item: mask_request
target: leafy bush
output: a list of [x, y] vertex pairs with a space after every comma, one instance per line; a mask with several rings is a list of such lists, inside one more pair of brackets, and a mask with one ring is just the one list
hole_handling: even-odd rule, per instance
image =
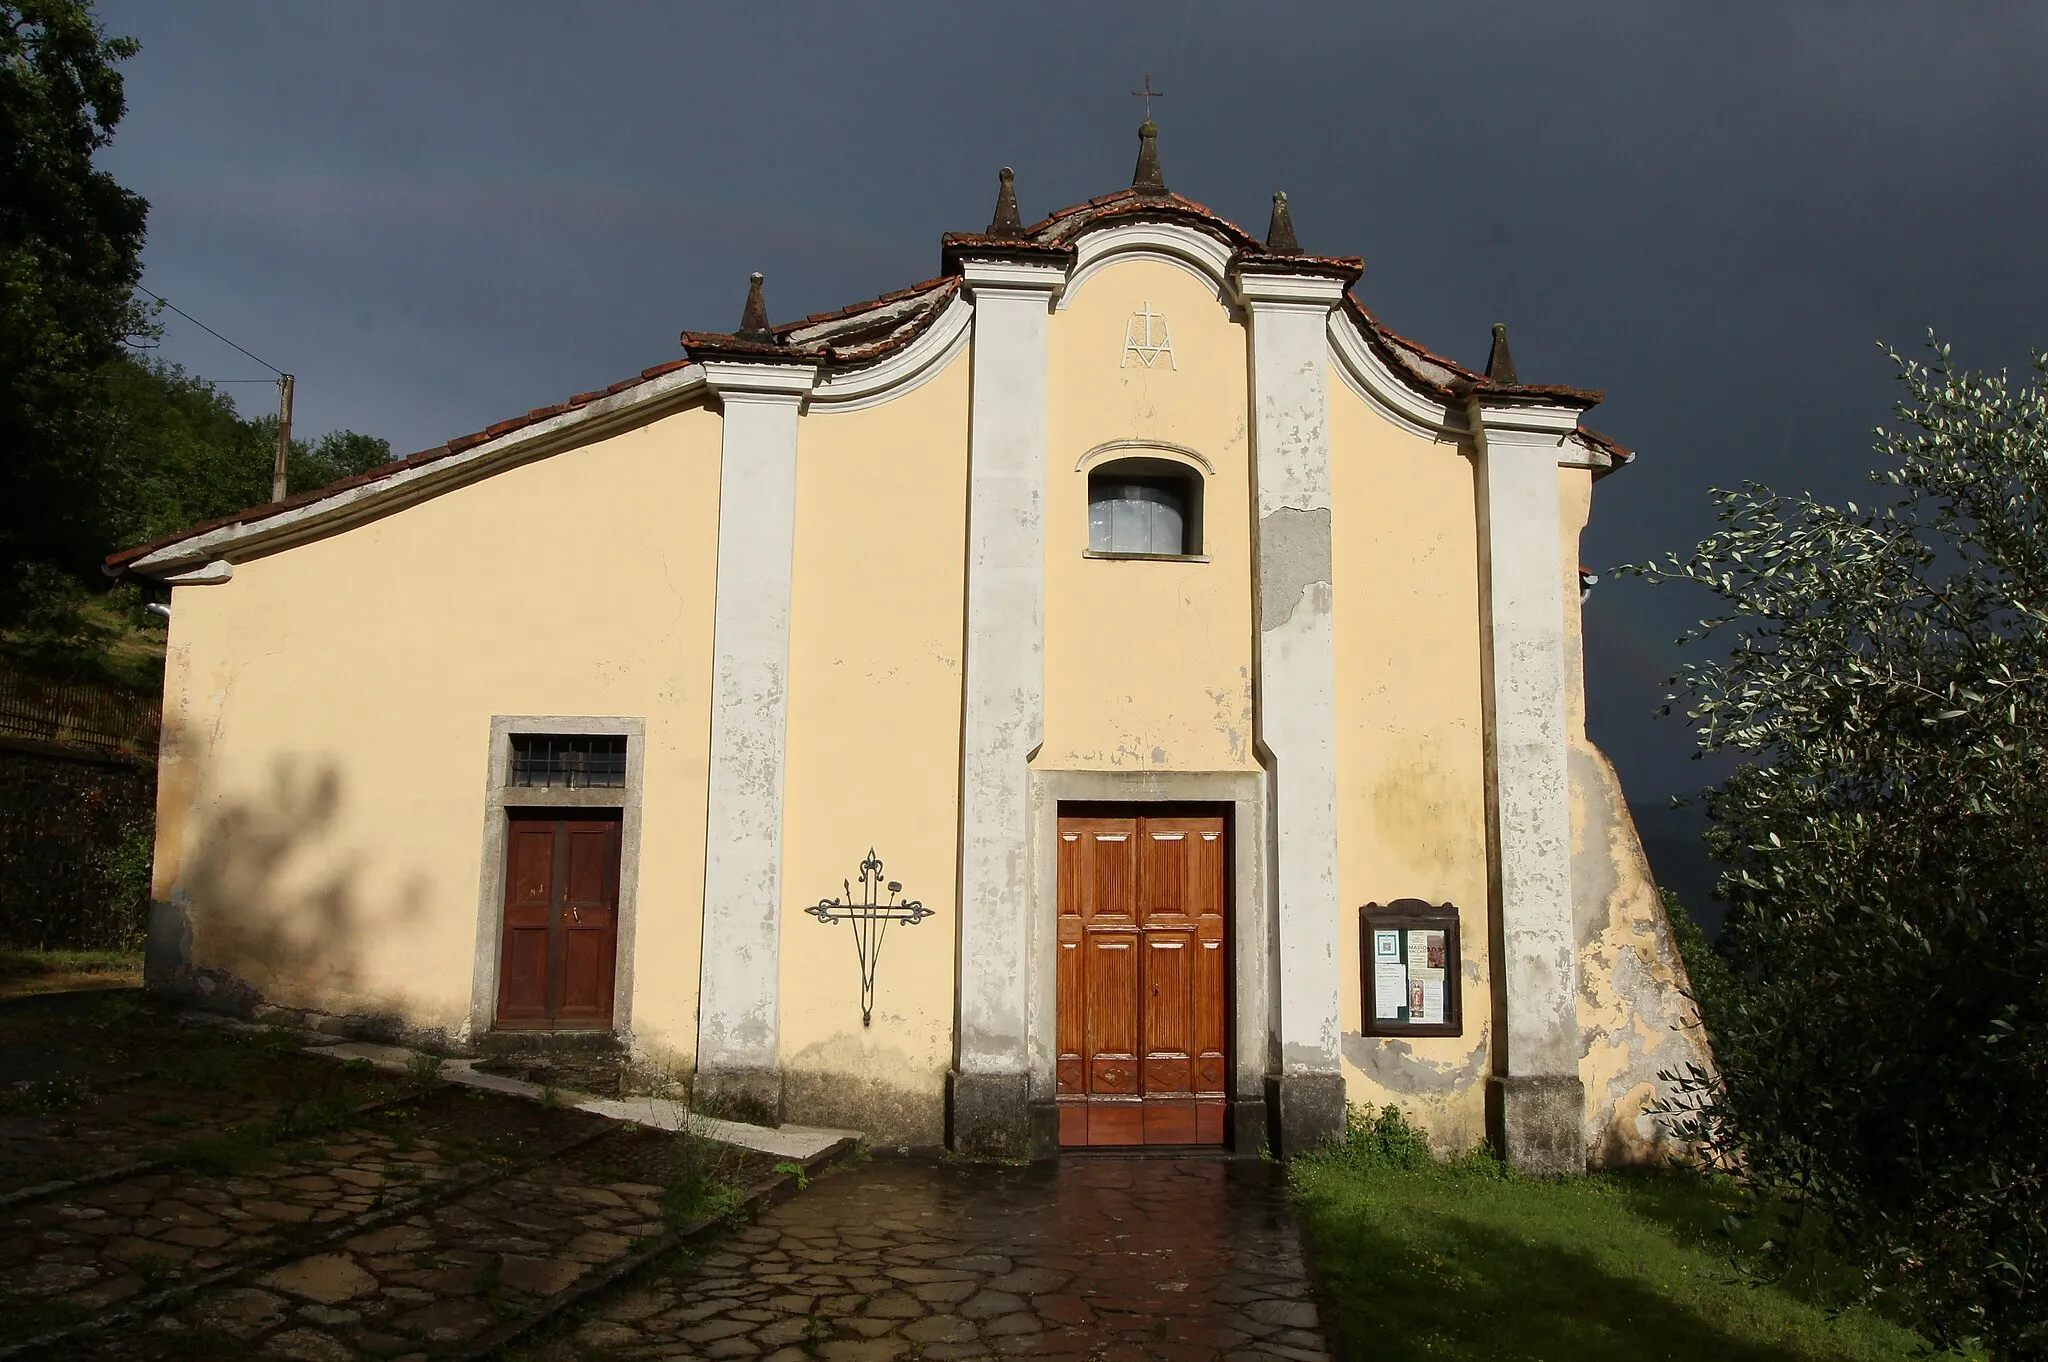
[[1977, 1337], [1995, 1358], [2048, 1356], [2048, 779], [2048, 356], [2036, 355], [2028, 380], [1960, 372], [1932, 341], [1929, 365], [1894, 356], [1907, 397], [1877, 444], [1889, 504], [1838, 506], [1753, 485], [1717, 494], [1723, 527], [1686, 557], [1631, 571], [1708, 589], [1722, 608], [1690, 637], [1728, 641], [1727, 657], [1692, 663], [1677, 680], [1703, 750], [1738, 755], [1745, 763], [1706, 796], [1711, 851], [1725, 864], [1727, 976], [1699, 971], [1719, 1072], [1687, 1080], [1697, 1111], [1686, 1132], [1760, 1194], [1808, 1208], [1876, 1290], [1897, 1293], [1939, 1345]]
[[1720, 1019], [1733, 1004], [1732, 996], [1741, 986], [1726, 956], [1714, 947], [1673, 890], [1666, 888], [1660, 891], [1667, 919], [1691, 986], [1690, 990], [1710, 1039], [1714, 1036]]
[[1397, 1106], [1388, 1104], [1375, 1113], [1356, 1104], [1347, 1104], [1346, 1139], [1329, 1152], [1329, 1160], [1357, 1170], [1384, 1169], [1417, 1170], [1433, 1166], [1436, 1161], [1425, 1134], [1409, 1122]]
[[94, 934], [103, 938], [102, 944], [109, 949], [129, 951], [140, 950], [146, 939], [151, 895], [155, 834], [154, 818], [145, 818], [130, 826], [107, 860], [106, 876], [109, 895], [104, 924]]

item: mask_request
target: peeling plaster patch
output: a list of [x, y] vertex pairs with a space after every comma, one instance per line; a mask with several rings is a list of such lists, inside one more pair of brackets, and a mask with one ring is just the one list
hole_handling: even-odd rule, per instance
[[1288, 623], [1311, 587], [1319, 585], [1324, 588], [1311, 603], [1311, 608], [1327, 614], [1330, 608], [1329, 585], [1333, 579], [1331, 548], [1331, 512], [1327, 506], [1305, 510], [1289, 507], [1280, 508], [1261, 518], [1259, 550], [1261, 618], [1259, 622], [1262, 632], [1270, 632]]
[[1329, 1073], [1328, 1056], [1331, 1046], [1290, 1041], [1282, 1045], [1282, 1074], [1311, 1073]]
[[1401, 1039], [1346, 1033], [1341, 1038], [1343, 1057], [1373, 1082], [1396, 1093], [1419, 1095], [1445, 1095], [1470, 1087], [1482, 1078], [1490, 1048], [1480, 1043], [1458, 1064], [1441, 1064], [1417, 1057], [1410, 1042]]
[[1575, 936], [1580, 951], [1588, 950], [1608, 924], [1610, 911], [1620, 889], [1621, 869], [1610, 849], [1620, 830], [1614, 826], [1614, 810], [1604, 801], [1589, 797], [1603, 782], [1596, 757], [1575, 744], [1568, 753], [1569, 779], [1573, 790], [1586, 792], [1583, 819], [1575, 819], [1572, 868]]
[[1580, 740], [1573, 743], [1569, 765], [1574, 817], [1573, 858], [1574, 922], [1580, 960], [1579, 1021], [1585, 1048], [1578, 1068], [1587, 1099], [1584, 1132], [1588, 1155], [1596, 1166], [1655, 1163], [1676, 1152], [1667, 1120], [1651, 1109], [1658, 1101], [1678, 1095], [1658, 1074], [1684, 1072], [1692, 1063], [1711, 1069], [1712, 1059], [1662, 907], [1612, 768], [1597, 750]]
[[1151, 760], [1154, 765], [1161, 766], [1167, 765], [1169, 761], [1168, 755], [1164, 748], [1156, 746], [1152, 749]]

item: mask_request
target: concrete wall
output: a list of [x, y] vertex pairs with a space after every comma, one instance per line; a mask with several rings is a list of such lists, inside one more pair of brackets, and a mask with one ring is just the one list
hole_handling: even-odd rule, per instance
[[699, 408], [486, 479], [337, 535], [238, 565], [229, 583], [175, 589], [168, 649], [150, 982], [210, 991], [220, 1000], [251, 991], [277, 1004], [388, 1019], [455, 1038], [467, 1030], [475, 966], [490, 722], [494, 714], [644, 716], [647, 739], [636, 939], [635, 1037], [646, 1052], [687, 1072], [694, 1046], [704, 849], [706, 736], [719, 461], [719, 418]]
[[[800, 424], [786, 772], [781, 967], [781, 1040], [786, 1114], [794, 1121], [862, 1129], [879, 1142], [935, 1145], [943, 1140], [945, 1075], [951, 1062], [958, 913], [956, 907], [969, 361], [965, 352], [924, 384], [882, 405], [848, 413], [814, 410]], [[890, 927], [878, 965], [873, 1025], [862, 1027], [858, 968], [851, 924], [824, 925], [802, 910], [824, 899], [841, 897], [871, 847], [885, 863], [886, 876], [937, 914], [914, 927]]]

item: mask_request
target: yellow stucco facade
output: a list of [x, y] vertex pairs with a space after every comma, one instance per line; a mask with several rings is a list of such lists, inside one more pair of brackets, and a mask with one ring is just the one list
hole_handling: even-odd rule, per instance
[[1485, 765], [1476, 497], [1472, 459], [1460, 444], [1426, 438], [1391, 424], [1334, 371], [1331, 392], [1339, 798], [1342, 960], [1362, 960], [1357, 906], [1407, 897], [1460, 908], [1462, 1036], [1402, 1040], [1357, 1035], [1365, 1007], [1359, 966], [1342, 971], [1346, 1084], [1352, 1100], [1369, 1107], [1399, 1104], [1445, 1148], [1467, 1148], [1485, 1135], [1484, 1086], [1491, 1045]]
[[[952, 1057], [963, 594], [968, 366], [963, 355], [914, 392], [878, 408], [806, 417], [799, 435], [785, 820], [781, 1046], [790, 1107], [814, 1123], [881, 1132], [898, 1142], [933, 1146], [942, 1142], [944, 1079]], [[823, 926], [803, 909], [836, 897], [871, 848], [883, 856], [888, 874], [936, 915], [886, 934], [873, 1025], [861, 1025], [849, 926]]]
[[[619, 724], [637, 746], [626, 819], [618, 1035], [643, 1069], [685, 1084], [731, 1036], [771, 1037], [731, 1072], [789, 1120], [859, 1129], [886, 1143], [939, 1145], [968, 1105], [982, 1018], [1015, 1028], [1033, 1103], [1047, 1101], [1049, 901], [1020, 888], [1013, 936], [969, 933], [975, 844], [1016, 836], [996, 872], [1044, 884], [1043, 854], [985, 789], [986, 752], [1027, 751], [1028, 776], [1155, 779], [1242, 822], [1228, 912], [1262, 925], [1232, 945], [1239, 1135], [1263, 1139], [1262, 1054], [1328, 1055], [1321, 1073], [1354, 1105], [1399, 1104], [1448, 1152], [1482, 1140], [1506, 1045], [1493, 780], [1483, 474], [1465, 397], [1352, 350], [1304, 329], [1256, 333], [1303, 350], [1285, 422], [1261, 406], [1249, 291], [1227, 261], [1257, 255], [1207, 222], [1125, 230], [1131, 245], [932, 290], [881, 360], [839, 364], [828, 352], [722, 353], [450, 451], [437, 481], [358, 490], [141, 555], [131, 570], [172, 582], [150, 984], [217, 1008], [280, 1007], [457, 1049], [491, 1038], [503, 882], [506, 725]], [[1657, 1070], [1707, 1062], [1659, 902], [1611, 768], [1585, 737], [1576, 552], [1603, 446], [1559, 445], [1553, 634], [1562, 628], [1573, 947], [1586, 1149], [1597, 1163], [1661, 1156]], [[1324, 629], [1331, 654], [1320, 697], [1335, 846], [1305, 955], [1288, 955], [1300, 876], [1285, 853], [1298, 815], [1266, 795], [1275, 761], [1261, 737], [1260, 670], [1320, 655], [1274, 632]], [[1359, 907], [1398, 898], [1458, 906], [1460, 1035], [1365, 1037]], [[1090, 552], [1090, 471], [1122, 457], [1162, 460], [1201, 486], [1199, 552], [1124, 558]], [[864, 1024], [852, 929], [805, 911], [847, 892], [871, 848], [926, 917], [888, 932]], [[1038, 471], [993, 518], [976, 494], [987, 430], [1027, 433]], [[978, 639], [1036, 629], [1009, 673], [974, 675]], [[1259, 469], [1279, 430], [1320, 461], [1288, 484]], [[1326, 1052], [1261, 1026], [1295, 1027], [1304, 987], [1333, 1029]], [[770, 825], [718, 819], [717, 787], [771, 810]], [[788, 516], [788, 553], [736, 508]], [[719, 613], [728, 588], [777, 609]], [[1396, 412], [1385, 388], [1397, 381], [1424, 393]], [[1279, 274], [1277, 312], [1304, 308]], [[974, 593], [1001, 568], [1011, 596]], [[1017, 354], [1018, 384], [988, 363]]]
[[[1253, 770], [1251, 570], [1245, 333], [1219, 301], [1213, 284], [1176, 265], [1140, 258], [1107, 266], [1069, 294], [1051, 321], [1045, 576], [1047, 601], [1045, 739], [1033, 765], [1040, 770]], [[1088, 469], [1109, 458], [1160, 456], [1200, 474], [1204, 487], [1202, 562], [1135, 561], [1088, 557]], [[1121, 351], [1128, 318], [1146, 308], [1169, 319], [1174, 352], [1147, 365]]]
[[633, 1011], [637, 1038], [654, 1056], [687, 1072], [693, 1046], [703, 875], [705, 741], [719, 453], [717, 413], [700, 405], [592, 445], [507, 470], [361, 526], [238, 565], [231, 582], [174, 589], [168, 654], [154, 890], [189, 933], [189, 962], [251, 988], [269, 1002], [335, 1014], [402, 1019], [408, 1029], [457, 1037], [469, 1031], [492, 715], [644, 715], [646, 826], [676, 832], [647, 836], [638, 862], [636, 958], [654, 963]]

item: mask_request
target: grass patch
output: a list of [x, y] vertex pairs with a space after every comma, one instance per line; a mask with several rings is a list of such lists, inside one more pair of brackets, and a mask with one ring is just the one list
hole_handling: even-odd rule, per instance
[[1856, 1277], [1812, 1253], [1794, 1254], [1791, 1269], [1759, 1274], [1769, 1227], [1749, 1217], [1737, 1188], [1681, 1170], [1548, 1181], [1519, 1177], [1481, 1151], [1444, 1165], [1431, 1158], [1425, 1141], [1390, 1107], [1377, 1117], [1354, 1111], [1347, 1144], [1293, 1161], [1290, 1172], [1334, 1325], [1349, 1355], [1382, 1359], [1502, 1358], [1613, 1362], [1778, 1362], [1926, 1357], [1917, 1335], [1851, 1303]]
[[274, 1156], [272, 1133], [262, 1125], [233, 1126], [217, 1135], [183, 1141], [161, 1153], [162, 1161], [174, 1167], [204, 1174], [234, 1176], [248, 1173], [273, 1161]]
[[723, 1164], [724, 1147], [687, 1127], [674, 1133], [676, 1160], [659, 1201], [664, 1222], [675, 1229], [701, 1217], [726, 1218], [736, 1214], [745, 1199], [742, 1189], [727, 1176]]
[[55, 992], [140, 987], [142, 980], [142, 960], [140, 952], [0, 949], [0, 999]]

